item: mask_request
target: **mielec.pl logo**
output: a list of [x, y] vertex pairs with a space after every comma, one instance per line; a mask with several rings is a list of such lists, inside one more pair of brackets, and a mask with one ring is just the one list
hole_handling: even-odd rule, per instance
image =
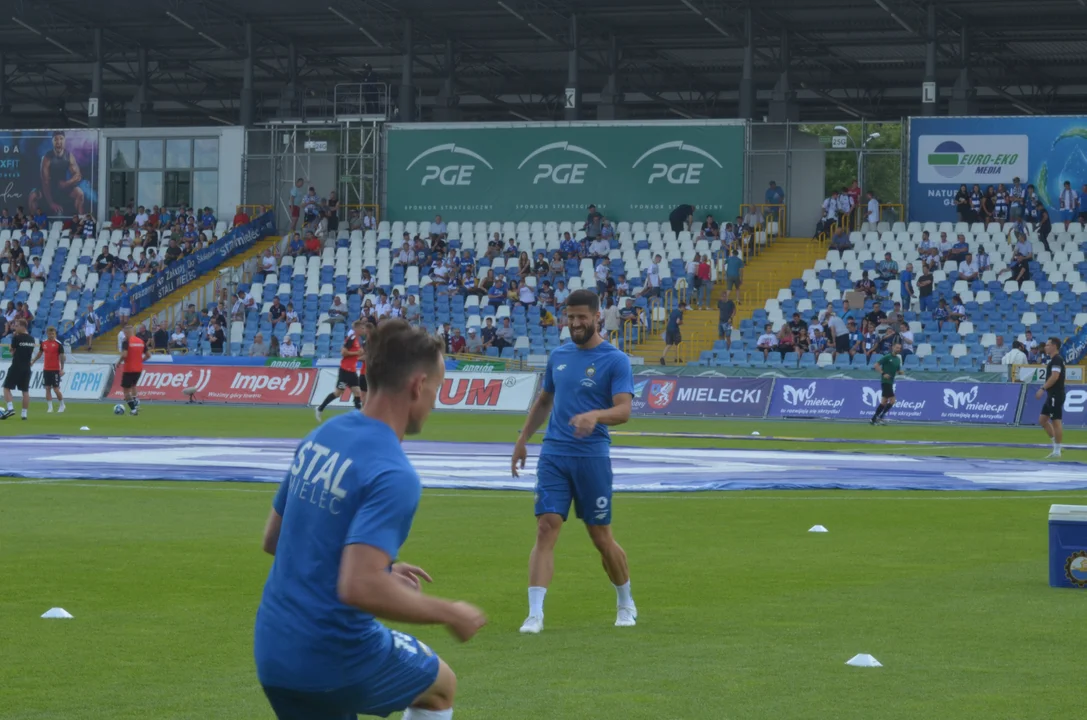
[[[533, 180], [534, 185], [542, 181], [562, 185], [573, 185], [584, 184], [586, 174], [590, 167], [590, 163], [583, 161], [579, 161], [577, 157], [568, 159], [561, 157], [559, 161], [551, 163], [541, 162], [536, 165], [536, 170]], [[606, 164], [591, 151], [563, 140], [538, 147], [522, 160], [518, 167], [519, 171], [538, 156], [553, 151], [561, 151], [564, 155], [569, 154], [586, 158], [595, 162], [602, 168], [607, 169]]]
[[[452, 158], [453, 162], [448, 162], [444, 164], [425, 164], [420, 185], [425, 186], [429, 183], [434, 182], [449, 186], [466, 186], [471, 184], [473, 174], [477, 166], [457, 158]], [[472, 150], [452, 143], [447, 143], [428, 148], [415, 157], [404, 171], [409, 171], [418, 163], [426, 158], [443, 153], [449, 153], [477, 161], [493, 171], [493, 166], [483, 157]]]
[[[707, 163], [683, 156], [680, 162], [661, 162], [662, 158], [655, 158], [657, 162], [647, 163], [650, 170], [647, 183], [652, 184], [658, 181], [676, 185], [695, 185], [700, 184], [702, 173]], [[675, 150], [708, 160], [722, 170], [722, 164], [710, 153], [702, 148], [677, 140], [654, 146], [641, 155], [631, 167], [636, 170], [642, 162], [657, 154], [671, 150]], [[678, 159], [672, 156], [672, 160]]]

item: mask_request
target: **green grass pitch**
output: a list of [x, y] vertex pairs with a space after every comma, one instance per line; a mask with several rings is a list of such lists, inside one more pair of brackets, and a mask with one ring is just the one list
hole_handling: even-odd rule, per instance
[[[970, 718], [1060, 719], [1080, 716], [1078, 628], [1085, 598], [1081, 592], [1048, 588], [1046, 514], [1052, 502], [1087, 504], [1087, 493], [966, 493], [809, 491], [618, 495], [614, 530], [630, 557], [639, 626], [614, 629], [614, 593], [581, 526], [569, 524], [559, 544], [555, 582], [547, 598], [547, 630], [537, 638], [516, 633], [526, 611], [526, 564], [534, 533], [531, 493], [426, 491], [404, 558], [430, 569], [436, 581], [427, 591], [478, 603], [491, 620], [475, 640], [460, 646], [439, 627], [410, 629], [444, 656], [459, 675], [457, 719], [861, 719]], [[245, 720], [272, 717], [254, 677], [251, 624], [270, 561], [258, 547], [274, 487], [270, 485], [100, 481], [0, 482], [0, 719], [7, 720]], [[147, 405], [139, 418], [114, 417], [106, 404], [72, 404], [65, 415], [46, 415], [38, 401], [30, 421], [0, 423], [0, 435], [47, 434], [139, 435], [194, 435], [220, 437], [300, 437], [313, 426], [312, 410]], [[1041, 443], [1041, 430], [745, 421], [638, 420], [626, 430], [953, 441]], [[512, 442], [521, 417], [435, 414], [424, 439]], [[1044, 449], [908, 447], [729, 441], [728, 446], [870, 452], [878, 473], [878, 452], [1039, 458]], [[674, 448], [714, 445], [716, 441], [621, 437], [617, 442]], [[847, 668], [845, 660], [864, 651], [884, 663], [881, 669]], [[41, 621], [40, 614], [57, 605], [75, 614], [73, 621]], [[825, 536], [805, 532], [817, 522], [830, 528]], [[1068, 434], [1067, 443], [1087, 443], [1083, 432]], [[1087, 452], [1072, 452], [1066, 458], [1087, 463]]]

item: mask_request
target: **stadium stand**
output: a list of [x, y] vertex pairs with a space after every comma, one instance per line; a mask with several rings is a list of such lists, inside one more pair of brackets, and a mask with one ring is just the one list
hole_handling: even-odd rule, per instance
[[[877, 264], [888, 253], [901, 269], [913, 262], [915, 286], [923, 264], [918, 249], [925, 231], [934, 239], [942, 232], [953, 238], [961, 233], [974, 256], [984, 247], [992, 265], [971, 282], [960, 278], [958, 261], [946, 261], [933, 269], [934, 298], [951, 303], [958, 296], [966, 317], [957, 323], [930, 309], [922, 311], [915, 296], [911, 308], [901, 314], [912, 335], [914, 352], [904, 359], [906, 371], [972, 371], [980, 369], [1000, 335], [1009, 349], [1013, 339], [1025, 344], [1033, 361], [1038, 351], [1026, 333], [1042, 338], [1062, 327], [1082, 326], [1087, 320], [1087, 281], [1087, 233], [1081, 223], [1071, 223], [1067, 232], [1056, 232], [1049, 240], [1051, 250], [1045, 249], [1031, 226], [1028, 237], [1033, 255], [1028, 263], [1030, 279], [1017, 282], [1000, 271], [1014, 264], [1014, 242], [1011, 225], [951, 223], [869, 224], [848, 236], [852, 250], [829, 249], [825, 258], [793, 280], [740, 325], [730, 350], [722, 340], [699, 358], [702, 365], [744, 367], [826, 367], [847, 368], [868, 363], [870, 356], [816, 352], [763, 353], [755, 348], [766, 324], [777, 334], [797, 312], [805, 322], [819, 323], [822, 311], [830, 304], [839, 316], [844, 315], [844, 294], [854, 289], [866, 271], [875, 279]], [[858, 330], [878, 298], [887, 310], [902, 299], [902, 282], [890, 279], [862, 308], [852, 307]], [[880, 337], [873, 338], [878, 348]]]
[[[166, 259], [171, 239], [178, 240], [176, 253], [185, 254], [213, 241], [228, 230], [227, 222], [216, 219], [208, 213], [196, 217], [191, 209], [161, 215], [168, 220], [161, 229], [155, 214], [142, 231], [134, 226], [132, 208], [127, 216], [113, 213], [121, 219], [119, 228], [107, 222], [99, 232], [94, 219], [89, 216], [68, 221], [54, 221], [41, 231], [40, 246], [34, 242], [36, 226], [29, 222], [18, 222], [18, 212], [11, 216], [16, 219], [0, 231], [0, 277], [5, 281], [0, 299], [6, 315], [21, 305], [33, 318], [30, 329], [36, 337], [44, 336], [45, 327], [53, 326], [63, 331], [83, 315], [121, 293], [123, 285], [134, 286], [160, 271]], [[33, 271], [35, 257], [40, 258], [40, 271]], [[192, 224], [182, 220], [193, 217]]]

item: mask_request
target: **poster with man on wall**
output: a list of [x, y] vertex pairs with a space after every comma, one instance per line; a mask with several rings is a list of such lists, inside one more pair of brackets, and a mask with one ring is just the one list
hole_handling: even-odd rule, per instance
[[0, 131], [0, 207], [7, 207], [11, 213], [20, 206], [31, 216], [43, 214], [51, 218], [64, 218], [96, 211], [97, 199], [95, 188], [98, 166], [98, 134], [96, 130], [63, 130]]

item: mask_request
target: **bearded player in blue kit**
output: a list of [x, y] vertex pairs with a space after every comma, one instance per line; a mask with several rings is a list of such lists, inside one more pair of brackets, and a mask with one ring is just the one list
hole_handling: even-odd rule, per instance
[[408, 634], [387, 629], [378, 619], [419, 624], [444, 624], [460, 641], [468, 641], [486, 621], [481, 611], [471, 605], [428, 597], [419, 592], [420, 580], [432, 581], [422, 569], [395, 561], [409, 533], [421, 493], [420, 479], [400, 446], [404, 436], [419, 433], [434, 406], [445, 372], [440, 341], [400, 320], [386, 320], [371, 334], [367, 349], [368, 400], [363, 410], [342, 415], [316, 428], [298, 447], [288, 475], [279, 487], [265, 530], [263, 548], [275, 557], [256, 617], [254, 652], [259, 680], [278, 720], [354, 720], [358, 714], [384, 716], [404, 710], [404, 720], [451, 720], [456, 681], [453, 672], [431, 649]]
[[536, 501], [537, 535], [529, 562], [529, 614], [519, 632], [537, 635], [543, 628], [543, 602], [554, 573], [554, 548], [572, 502], [602, 558], [605, 571], [615, 587], [617, 598], [616, 627], [635, 626], [638, 613], [631, 595], [627, 556], [614, 538], [611, 531], [612, 472], [608, 426], [621, 425], [629, 420], [633, 395], [633, 377], [629, 358], [598, 334], [599, 297], [589, 290], [576, 290], [567, 297], [566, 314], [572, 342], [561, 346], [549, 356], [541, 393], [533, 405], [513, 450], [511, 469], [515, 478], [526, 463], [528, 441], [547, 419], [548, 423], [537, 467]]

